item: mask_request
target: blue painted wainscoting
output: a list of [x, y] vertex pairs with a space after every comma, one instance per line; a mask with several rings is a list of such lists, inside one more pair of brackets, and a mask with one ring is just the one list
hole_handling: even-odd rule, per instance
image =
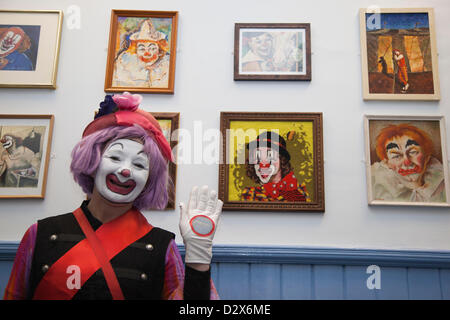
[[[326, 248], [221, 246], [214, 246], [213, 253], [212, 276], [221, 299], [274, 299], [388, 299], [450, 299], [450, 251], [373, 250]], [[0, 242], [0, 291], [2, 296], [9, 276], [18, 244], [14, 243]], [[374, 273], [367, 273], [367, 268], [372, 265], [379, 266], [380, 288], [368, 289], [367, 281]], [[184, 255], [184, 247], [180, 246], [180, 253]]]

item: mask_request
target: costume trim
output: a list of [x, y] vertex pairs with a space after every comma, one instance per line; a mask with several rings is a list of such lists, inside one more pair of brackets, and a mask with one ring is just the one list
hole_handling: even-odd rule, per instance
[[107, 284], [114, 301], [115, 300], [124, 300], [124, 296], [119, 284], [116, 276], [102, 244], [96, 235], [81, 209], [79, 208], [73, 212], [76, 219], [91, 247], [98, 261], [101, 265], [102, 270]]

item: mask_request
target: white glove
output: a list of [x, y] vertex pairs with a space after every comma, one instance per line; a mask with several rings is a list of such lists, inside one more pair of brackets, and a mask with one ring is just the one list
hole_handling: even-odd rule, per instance
[[204, 186], [199, 189], [196, 185], [191, 192], [187, 209], [183, 203], [180, 203], [180, 218], [179, 227], [186, 251], [185, 258], [185, 263], [193, 263], [210, 264], [212, 256], [212, 241], [215, 233], [222, 208], [223, 202], [217, 198], [217, 193], [213, 190], [209, 190], [208, 186]]

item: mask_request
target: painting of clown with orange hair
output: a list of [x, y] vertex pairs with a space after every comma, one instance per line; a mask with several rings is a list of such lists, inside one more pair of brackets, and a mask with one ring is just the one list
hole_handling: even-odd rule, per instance
[[153, 16], [137, 11], [137, 13], [121, 14], [113, 10], [116, 15], [112, 22], [112, 29], [110, 37], [107, 72], [105, 87], [105, 91], [110, 92], [121, 90], [136, 92], [146, 92], [146, 90], [164, 90], [173, 91], [175, 52], [175, 40], [176, 24], [173, 17], [169, 15], [159, 16]]
[[370, 190], [369, 199], [376, 201], [382, 201], [412, 203], [427, 203], [447, 205], [448, 197], [448, 185], [445, 162], [445, 145], [441, 143], [441, 123], [437, 121], [393, 121], [372, 119], [366, 123], [369, 134], [368, 144], [371, 148], [368, 152], [370, 156], [368, 170], [368, 177], [370, 181], [369, 190]]

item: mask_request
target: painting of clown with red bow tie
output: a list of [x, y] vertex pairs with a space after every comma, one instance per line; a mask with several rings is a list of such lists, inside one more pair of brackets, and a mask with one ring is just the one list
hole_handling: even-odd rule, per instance
[[272, 131], [265, 131], [259, 135], [256, 139], [247, 144], [247, 148], [249, 152], [249, 160], [246, 164], [246, 175], [259, 185], [255, 187], [245, 187], [241, 194], [241, 200], [260, 201], [305, 202], [311, 201], [305, 184], [298, 181], [294, 173], [293, 167], [290, 162], [291, 158], [290, 154], [287, 149], [285, 139]]

